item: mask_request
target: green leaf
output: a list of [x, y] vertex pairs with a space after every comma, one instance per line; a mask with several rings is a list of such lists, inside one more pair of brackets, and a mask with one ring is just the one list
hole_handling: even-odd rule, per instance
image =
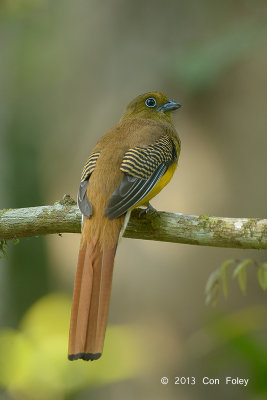
[[211, 273], [206, 284], [205, 291], [206, 294], [208, 294], [212, 289], [218, 280], [218, 269], [217, 269]]
[[225, 270], [222, 275], [222, 285], [224, 297], [227, 298], [228, 296], [228, 277], [227, 270]]
[[261, 268], [265, 270], [266, 272], [267, 270], [267, 262], [261, 264]]
[[253, 262], [254, 261], [250, 259], [247, 259], [243, 260], [239, 263], [238, 264], [234, 270], [233, 273], [233, 278], [236, 278], [242, 269], [245, 268], [248, 264]]
[[211, 304], [212, 306], [216, 306], [218, 300], [219, 292], [219, 282], [217, 281], [210, 292], [206, 295], [206, 304]]
[[224, 297], [227, 298], [228, 294], [228, 269], [231, 264], [235, 262], [233, 259], [228, 259], [223, 262], [220, 268], [220, 274], [222, 281], [222, 285]]
[[237, 265], [237, 266], [234, 270], [233, 274], [233, 278], [235, 278], [237, 277], [240, 288], [244, 295], [246, 292], [246, 267], [248, 264], [254, 262], [250, 259], [245, 259]]
[[260, 285], [263, 290], [267, 290], [267, 263], [263, 263], [265, 264], [260, 265], [258, 269], [258, 280]]
[[267, 290], [267, 262], [259, 265], [255, 260], [249, 259], [240, 260], [238, 259], [226, 259], [221, 265], [221, 266], [211, 273], [205, 286], [206, 304], [211, 304], [214, 306], [216, 305], [218, 298], [220, 286], [220, 281], [221, 281], [223, 293], [226, 299], [228, 295], [228, 270], [231, 265], [235, 266], [233, 273], [233, 278], [237, 278], [239, 286], [243, 294], [246, 294], [247, 278], [246, 268], [248, 264], [256, 265], [258, 269], [258, 277], [259, 283], [263, 290]]
[[224, 261], [220, 267], [220, 270], [224, 272], [225, 271], [227, 271], [230, 265], [236, 262], [235, 261], [234, 259], [228, 259]]
[[218, 297], [219, 291], [219, 270], [217, 269], [211, 273], [209, 277], [205, 288], [206, 300], [206, 304], [211, 304], [214, 306], [216, 305]]

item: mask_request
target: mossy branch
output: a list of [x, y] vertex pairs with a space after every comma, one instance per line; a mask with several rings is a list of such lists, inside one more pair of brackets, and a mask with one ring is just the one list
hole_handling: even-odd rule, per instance
[[[232, 248], [255, 249], [267, 249], [267, 219], [253, 218], [226, 218], [203, 215], [198, 216], [175, 213], [160, 212], [156, 213], [151, 212], [141, 216], [139, 209], [133, 211], [126, 230], [123, 237], [141, 239], [219, 247]], [[48, 234], [71, 233], [79, 233], [81, 228], [81, 215], [79, 210], [74, 201], [67, 194], [63, 200], [53, 205], [27, 208], [13, 209], [5, 209], [0, 211], [0, 240], [37, 236]]]

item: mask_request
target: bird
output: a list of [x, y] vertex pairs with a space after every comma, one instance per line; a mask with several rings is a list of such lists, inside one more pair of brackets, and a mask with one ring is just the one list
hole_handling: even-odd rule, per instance
[[110, 129], [98, 142], [92, 151], [83, 169], [78, 194], [78, 205], [82, 215], [82, 230], [73, 295], [69, 336], [68, 360], [79, 360], [92, 361], [99, 359], [102, 355], [109, 308], [115, 253], [117, 249], [117, 244], [125, 229], [132, 209], [145, 205], [147, 213], [154, 209], [150, 204], [150, 200], [159, 193], [172, 177], [177, 165], [181, 147], [181, 143], [172, 118], [172, 112], [180, 108], [181, 104], [177, 101], [169, 100], [162, 92], [152, 91], [136, 97], [128, 104], [117, 125]]

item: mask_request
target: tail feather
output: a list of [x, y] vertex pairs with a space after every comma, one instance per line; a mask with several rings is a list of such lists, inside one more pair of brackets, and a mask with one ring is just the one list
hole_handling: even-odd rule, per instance
[[115, 252], [116, 254], [116, 247], [110, 248], [106, 246], [101, 250], [96, 240], [92, 240], [80, 249], [74, 289], [72, 310], [71, 317], [68, 360], [75, 360], [80, 358], [86, 360], [95, 360], [99, 358], [102, 353], [107, 322], [112, 280]]
[[115, 255], [116, 251], [116, 247], [109, 249], [105, 249], [102, 257], [101, 282], [99, 297], [99, 306], [97, 323], [96, 340], [95, 344], [97, 349], [101, 349], [102, 350], [104, 341], [105, 333], [108, 317], [109, 306], [112, 281], [114, 262]]

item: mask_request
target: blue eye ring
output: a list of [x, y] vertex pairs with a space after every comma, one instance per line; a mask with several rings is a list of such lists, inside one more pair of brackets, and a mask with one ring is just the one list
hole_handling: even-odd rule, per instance
[[152, 108], [156, 107], [157, 103], [156, 104], [156, 99], [152, 97], [150, 97], [145, 100], [145, 105], [150, 108]]

